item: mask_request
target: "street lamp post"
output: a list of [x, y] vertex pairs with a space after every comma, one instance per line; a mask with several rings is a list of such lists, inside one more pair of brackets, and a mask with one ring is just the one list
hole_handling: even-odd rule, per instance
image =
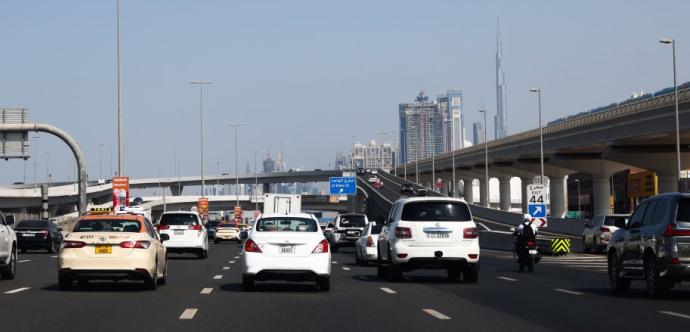
[[98, 144], [99, 152], [99, 183], [102, 178], [102, 149], [104, 145], [105, 144]]
[[483, 108], [477, 111], [483, 113], [484, 127], [484, 135], [485, 157], [485, 195], [486, 207], [490, 207], [489, 194], [489, 186], [488, 163], [488, 143], [486, 130], [487, 126], [486, 121], [487, 123], [487, 111]]
[[201, 160], [200, 158], [201, 176], [201, 198], [205, 197], [205, 190], [204, 167], [204, 142], [203, 119], [203, 86], [212, 83], [211, 81], [204, 81], [198, 80], [188, 82], [193, 85], [197, 85], [199, 88], [199, 97], [200, 131], [200, 152]]
[[581, 198], [580, 189], [580, 183], [579, 179], [575, 179], [576, 184], [577, 182], [578, 200], [578, 212], [580, 219], [581, 217], [582, 212], [581, 209], [581, 201], [580, 196]]
[[124, 176], [124, 152], [123, 131], [121, 101], [121, 67], [120, 44], [120, 0], [116, 0], [116, 13], [117, 47], [117, 87], [117, 121], [118, 165], [118, 176]]
[[544, 185], [544, 160], [543, 137], [542, 115], [541, 96], [541, 89], [536, 89], [535, 88], [528, 90], [531, 92], [536, 92], [538, 96], [538, 113], [539, 125], [540, 147], [540, 166], [541, 170], [540, 177], [540, 184]]
[[240, 206], [239, 201], [239, 178], [238, 157], [238, 127], [244, 125], [244, 123], [232, 123], [234, 124], [229, 124], [229, 126], [234, 127], [235, 137], [235, 164], [236, 182], [236, 186], [235, 190], [236, 194], [236, 206], [238, 207]]
[[675, 115], [676, 137], [676, 152], [677, 156], [676, 160], [677, 166], [677, 181], [678, 191], [680, 191], [681, 169], [680, 141], [679, 126], [679, 109], [678, 98], [677, 77], [676, 64], [675, 39], [664, 38], [660, 40], [660, 43], [672, 45], [673, 67], [674, 98], [675, 102]]
[[33, 174], [34, 192], [34, 194], [37, 188], [37, 168], [38, 164], [37, 160], [38, 152], [38, 144], [37, 139], [41, 137], [38, 136], [32, 136], [31, 138], [35, 139], [34, 140], [34, 151], [33, 170]]
[[[456, 197], [456, 188], [457, 184], [456, 179], [455, 158], [455, 146], [454, 148], [452, 141], [450, 145], [451, 151], [451, 155], [452, 163], [451, 168], [452, 166], [452, 186], [447, 189], [452, 190], [452, 197]], [[446, 120], [446, 123], [451, 123], [452, 125], [452, 120]], [[452, 137], [451, 140], [453, 139]]]
[[260, 147], [254, 147], [254, 169], [255, 181], [253, 193], [254, 193], [255, 207], [255, 214], [257, 210], [258, 212], [258, 193], [257, 195], [258, 187], [258, 179], [257, 158], [257, 152], [259, 148]]
[[350, 136], [351, 140], [352, 140], [351, 165], [351, 170], [354, 171], [355, 171], [354, 161], [355, 153], [355, 136]]

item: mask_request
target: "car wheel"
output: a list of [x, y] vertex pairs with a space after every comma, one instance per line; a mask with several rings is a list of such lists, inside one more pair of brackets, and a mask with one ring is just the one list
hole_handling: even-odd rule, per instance
[[387, 274], [387, 271], [383, 264], [380, 252], [378, 252], [377, 259], [377, 277], [381, 279], [382, 279], [386, 278]]
[[656, 266], [656, 260], [653, 254], [647, 254], [644, 260], [644, 270], [646, 286], [646, 291], [649, 296], [657, 296], [662, 294], [666, 292], [671, 288], [672, 284], [666, 279], [661, 277], [658, 270]]
[[463, 281], [466, 283], [474, 283], [478, 282], [479, 276], [479, 269], [475, 267], [476, 268], [468, 268], [463, 271]]
[[54, 241], [50, 241], [49, 245], [47, 249], [47, 252], [50, 253], [54, 253], [55, 251], [55, 243]]
[[621, 267], [618, 262], [618, 258], [613, 252], [609, 254], [608, 263], [608, 272], [609, 280], [611, 288], [614, 293], [625, 293], [630, 289], [631, 281], [630, 279], [620, 278]]
[[594, 235], [592, 242], [592, 252], [596, 254], [600, 253], [600, 245], [597, 237], [595, 236]]
[[157, 272], [158, 268], [158, 264], [156, 262], [156, 265], [154, 269], [154, 275], [149, 278], [145, 279], [145, 288], [148, 290], [155, 290], [157, 289], [158, 281], [158, 276]]
[[397, 282], [401, 281], [402, 277], [402, 272], [400, 268], [400, 267], [395, 266], [392, 262], [392, 257], [390, 253], [389, 253], [388, 257], [387, 272], [388, 280], [393, 282]]
[[250, 291], [254, 290], [254, 281], [252, 277], [243, 275], [242, 278], [242, 290], [245, 291]]
[[327, 277], [319, 277], [317, 280], [317, 285], [320, 291], [328, 292], [330, 289], [330, 276], [325, 276]]
[[163, 274], [158, 280], [158, 284], [161, 285], [165, 285], [167, 282], [167, 263], [166, 261], [165, 267], [163, 273]]
[[10, 256], [8, 264], [4, 270], [0, 273], [0, 277], [2, 277], [2, 279], [11, 280], [15, 278], [16, 274], [16, 265], [17, 263], [16, 250], [13, 246]]
[[458, 267], [452, 267], [447, 269], [447, 276], [450, 281], [458, 281], [461, 275], [461, 269]]
[[61, 290], [67, 290], [71, 289], [72, 284], [72, 280], [69, 279], [65, 277], [58, 277], [58, 289]]

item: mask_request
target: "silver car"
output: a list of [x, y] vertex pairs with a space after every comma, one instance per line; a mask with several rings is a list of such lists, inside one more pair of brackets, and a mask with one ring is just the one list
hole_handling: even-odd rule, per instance
[[619, 229], [615, 225], [622, 220], [624, 224], [631, 215], [626, 214], [611, 214], [607, 215], [597, 215], [586, 223], [583, 232], [582, 243], [583, 251], [598, 253], [604, 252], [608, 245], [612, 234]]

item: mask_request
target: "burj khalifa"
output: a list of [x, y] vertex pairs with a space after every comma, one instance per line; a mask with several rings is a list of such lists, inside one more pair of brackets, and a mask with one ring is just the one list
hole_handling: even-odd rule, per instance
[[496, 115], [494, 116], [495, 130], [495, 138], [499, 139], [507, 136], [508, 132], [508, 126], [507, 121], [508, 121], [506, 105], [506, 91], [505, 74], [502, 65], [502, 48], [500, 32], [500, 13], [497, 19], [497, 50], [495, 59], [496, 63]]

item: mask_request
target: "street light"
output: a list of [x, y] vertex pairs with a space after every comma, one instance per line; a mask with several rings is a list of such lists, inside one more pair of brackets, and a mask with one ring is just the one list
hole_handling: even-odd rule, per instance
[[117, 41], [117, 89], [117, 130], [118, 158], [118, 176], [124, 176], [124, 150], [122, 118], [121, 99], [121, 78], [120, 33], [120, 0], [116, 0], [116, 19]]
[[672, 44], [673, 68], [674, 96], [675, 104], [675, 114], [676, 136], [676, 143], [677, 165], [677, 181], [678, 191], [680, 191], [681, 169], [680, 141], [679, 126], [679, 113], [678, 96], [677, 81], [676, 64], [675, 41], [674, 39], [665, 38], [660, 40], [660, 43], [665, 44]]
[[[451, 154], [452, 162], [452, 186], [448, 189], [452, 189], [452, 193], [453, 193], [452, 197], [456, 197], [456, 184], [457, 186], [456, 180], [455, 159], [455, 147], [454, 149], [452, 142], [451, 145], [451, 150], [452, 156]], [[451, 123], [454, 121], [450, 120], [446, 120], [445, 122], [447, 123]], [[452, 137], [451, 140], [453, 139]]]
[[581, 204], [580, 195], [581, 197], [580, 190], [580, 183], [579, 179], [577, 179], [573, 180], [577, 183], [578, 199], [578, 212], [580, 219], [581, 217], [582, 212], [581, 209]]
[[489, 186], [488, 163], [488, 142], [486, 134], [487, 130], [486, 131], [487, 126], [486, 122], [487, 112], [486, 110], [482, 108], [482, 109], [478, 110], [478, 112], [483, 113], [484, 127], [484, 134], [485, 156], [485, 195], [486, 207], [490, 207], [489, 196]]
[[542, 117], [541, 96], [541, 89], [536, 89], [534, 88], [529, 90], [531, 92], [536, 92], [538, 96], [539, 129], [540, 141], [540, 165], [541, 169], [540, 180], [540, 184], [544, 185], [544, 160], [543, 137]]
[[205, 197], [205, 190], [204, 167], [204, 142], [203, 119], [203, 86], [209, 84], [213, 83], [210, 81], [199, 81], [190, 81], [189, 83], [193, 85], [197, 85], [199, 88], [199, 101], [200, 123], [200, 153], [201, 157], [200, 161], [201, 165], [201, 198]]
[[384, 137], [379, 145], [380, 147], [379, 152], [380, 150], [380, 162], [381, 168], [385, 170], [385, 159], [383, 153], [383, 145], [387, 139], [388, 133], [386, 132], [378, 132], [377, 134], [382, 136], [383, 137]]
[[355, 171], [354, 161], [355, 153], [355, 136], [350, 136], [351, 140], [352, 140], [351, 165], [351, 170], [354, 171]]
[[254, 148], [254, 169], [255, 181], [253, 193], [254, 193], [255, 207], [255, 214], [257, 210], [258, 212], [258, 192], [257, 194], [258, 186], [258, 179], [257, 158], [257, 152], [260, 147], [256, 146]]
[[239, 201], [239, 179], [238, 158], [238, 127], [244, 125], [244, 123], [236, 123], [232, 124], [229, 124], [229, 126], [234, 127], [235, 137], [235, 162], [236, 184], [236, 206], [238, 207], [240, 206]]
[[98, 144], [99, 152], [99, 183], [102, 178], [102, 149], [104, 145], [105, 144]]
[[37, 188], [37, 170], [38, 162], [37, 158], [38, 154], [38, 144], [37, 139], [41, 137], [38, 136], [32, 136], [31, 138], [35, 139], [34, 140], [34, 153], [33, 170], [33, 174], [34, 192], [34, 194]]

